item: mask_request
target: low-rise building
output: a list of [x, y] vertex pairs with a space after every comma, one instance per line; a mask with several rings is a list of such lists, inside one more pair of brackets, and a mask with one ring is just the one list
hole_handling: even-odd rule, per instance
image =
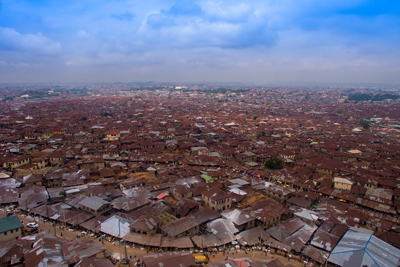
[[348, 179], [337, 177], [335, 177], [333, 183], [334, 181], [334, 187], [335, 189], [348, 190], [350, 191], [353, 184], [353, 182], [348, 180]]
[[231, 208], [232, 203], [232, 199], [231, 194], [228, 193], [224, 191], [218, 189], [216, 190], [212, 190], [202, 193], [202, 199], [205, 205], [216, 211], [223, 211]]
[[7, 242], [15, 239], [22, 236], [22, 230], [23, 226], [21, 222], [18, 217], [18, 216], [14, 215], [9, 217], [0, 218], [0, 242]]
[[96, 196], [92, 196], [94, 197], [90, 197], [86, 198], [79, 202], [80, 207], [78, 207], [82, 210], [92, 214], [96, 216], [101, 215], [107, 212], [111, 209], [110, 202], [104, 200]]

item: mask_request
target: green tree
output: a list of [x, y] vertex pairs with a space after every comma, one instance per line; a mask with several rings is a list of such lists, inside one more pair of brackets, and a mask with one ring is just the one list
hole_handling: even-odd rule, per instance
[[362, 119], [360, 122], [361, 126], [365, 129], [369, 129], [370, 127], [370, 123], [366, 120]]
[[272, 159], [271, 159], [266, 162], [264, 166], [265, 166], [265, 168], [273, 170], [282, 169], [283, 167], [283, 160], [277, 157]]

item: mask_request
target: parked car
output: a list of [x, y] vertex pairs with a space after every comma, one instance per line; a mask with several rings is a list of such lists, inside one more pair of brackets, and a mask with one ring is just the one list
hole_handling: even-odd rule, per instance
[[30, 228], [37, 228], [40, 226], [38, 224], [34, 222], [31, 222], [26, 225], [26, 226]]

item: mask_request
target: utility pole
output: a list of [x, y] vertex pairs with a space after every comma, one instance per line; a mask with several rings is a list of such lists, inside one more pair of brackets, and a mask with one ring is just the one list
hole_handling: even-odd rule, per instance
[[[46, 210], [47, 218], [50, 222], [48, 207], [48, 200], [46, 200]], [[54, 228], [54, 232], [55, 236], [57, 236], [56, 233], [56, 227], [54, 222], [51, 222], [51, 224], [52, 224]]]

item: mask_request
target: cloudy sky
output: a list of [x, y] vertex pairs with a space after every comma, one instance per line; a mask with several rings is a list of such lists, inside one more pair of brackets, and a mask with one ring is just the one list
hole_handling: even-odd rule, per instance
[[351, 82], [400, 84], [400, 1], [394, 0], [227, 0], [85, 0], [0, 0], [0, 82], [118, 82], [145, 81], [168, 82], [250, 82], [258, 84], [281, 82], [307, 82], [346, 83]]

